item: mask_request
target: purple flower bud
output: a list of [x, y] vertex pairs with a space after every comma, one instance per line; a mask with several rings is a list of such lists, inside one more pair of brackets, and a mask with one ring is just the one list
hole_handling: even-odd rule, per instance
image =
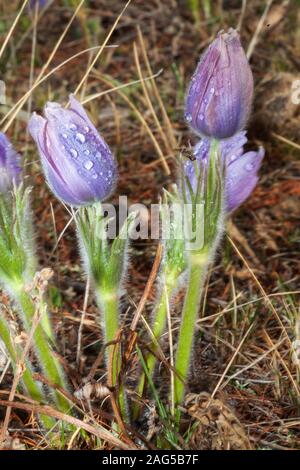
[[246, 56], [240, 42], [239, 33], [231, 28], [227, 33], [221, 32], [204, 53], [192, 78], [186, 101], [185, 118], [191, 128], [202, 136], [220, 139], [231, 137], [243, 129], [249, 116], [251, 108], [253, 93], [253, 76]]
[[[223, 161], [226, 167], [225, 178], [225, 206], [227, 211], [230, 212], [234, 210], [244, 202], [249, 196], [255, 187], [258, 181], [257, 174], [264, 156], [264, 150], [261, 146], [258, 151], [250, 151], [243, 154], [243, 146], [247, 143], [246, 132], [244, 131], [237, 134], [230, 139], [219, 141], [220, 149]], [[210, 139], [203, 139], [194, 147], [194, 154], [198, 165], [207, 165], [210, 149]], [[188, 160], [184, 166], [185, 175], [189, 178], [193, 190], [196, 191], [197, 185], [197, 177], [195, 171], [195, 162]]]
[[44, 110], [45, 118], [34, 113], [29, 122], [29, 130], [38, 147], [44, 171], [48, 184], [56, 196], [66, 203], [75, 206], [88, 205], [107, 198], [114, 189], [117, 178], [117, 167], [116, 162], [109, 148], [92, 123], [81, 104], [72, 96], [70, 96], [70, 109], [66, 109], [54, 102], [47, 103]]
[[20, 162], [20, 155], [16, 152], [7, 138], [1, 131], [0, 133], [0, 193], [6, 193], [11, 187], [14, 181], [17, 185], [20, 181], [20, 175], [21, 171]]

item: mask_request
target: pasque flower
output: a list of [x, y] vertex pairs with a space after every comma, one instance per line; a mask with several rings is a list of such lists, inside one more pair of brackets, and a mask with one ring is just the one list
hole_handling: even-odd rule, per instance
[[116, 162], [109, 148], [94, 126], [81, 104], [72, 96], [70, 96], [70, 109], [66, 109], [54, 102], [48, 102], [44, 110], [45, 118], [34, 113], [29, 122], [29, 130], [38, 147], [45, 175], [51, 189], [58, 198], [68, 204], [76, 206], [89, 205], [107, 198], [114, 188], [117, 177], [117, 169]]
[[[219, 142], [219, 149], [221, 153], [222, 159], [225, 165], [225, 207], [228, 212], [235, 210], [239, 206], [246, 200], [256, 186], [258, 179], [257, 174], [264, 156], [264, 150], [261, 146], [258, 151], [249, 151], [244, 154], [244, 146], [247, 142], [246, 131], [242, 131], [231, 138]], [[210, 155], [211, 139], [203, 139], [194, 147], [194, 154], [198, 166], [203, 165], [205, 169]], [[187, 160], [184, 165], [184, 174], [188, 177], [194, 191], [196, 191], [198, 177], [195, 170], [195, 162]]]
[[20, 156], [14, 149], [12, 145], [6, 136], [0, 131], [0, 193], [6, 193], [12, 186], [14, 182], [18, 184], [20, 180], [21, 167], [20, 166]]
[[253, 76], [246, 56], [240, 42], [239, 33], [231, 28], [227, 33], [221, 32], [204, 53], [191, 80], [186, 100], [185, 119], [195, 132], [203, 136], [219, 139], [227, 138], [232, 136], [243, 129], [250, 113], [253, 94]]

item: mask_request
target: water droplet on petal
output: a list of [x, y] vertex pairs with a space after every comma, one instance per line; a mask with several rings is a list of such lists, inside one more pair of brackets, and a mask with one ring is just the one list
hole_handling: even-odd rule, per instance
[[98, 178], [98, 174], [96, 173], [95, 172], [92, 176], [93, 179], [97, 179]]
[[231, 162], [235, 160], [236, 159], [236, 155], [232, 155], [231, 154], [230, 159]]
[[86, 139], [85, 140], [85, 136], [81, 133], [78, 132], [76, 135], [76, 140], [80, 142], [80, 143], [84, 143]]
[[186, 121], [189, 123], [192, 121], [192, 115], [190, 113], [186, 113], [185, 116]]
[[215, 90], [215, 89], [213, 86], [210, 90], [210, 93], [213, 94], [214, 94]]
[[245, 166], [246, 171], [252, 171], [254, 167], [254, 164], [249, 162], [249, 164], [248, 162]]
[[84, 166], [86, 170], [90, 170], [93, 166], [94, 165], [92, 161], [90, 160], [86, 160], [88, 161], [84, 162]]
[[67, 134], [65, 133], [63, 133], [62, 136], [65, 140], [67, 138]]
[[201, 121], [204, 120], [204, 115], [201, 113], [200, 112], [199, 118]]
[[78, 154], [78, 153], [75, 149], [71, 148], [73, 149], [70, 149], [70, 151], [73, 157], [76, 158], [77, 158]]
[[70, 124], [69, 127], [71, 130], [76, 130], [77, 128], [78, 127], [74, 124]]
[[89, 155], [90, 154], [90, 150], [88, 149], [87, 148], [84, 152], [85, 155]]
[[87, 126], [84, 127], [84, 128], [87, 133], [90, 131], [90, 128]]

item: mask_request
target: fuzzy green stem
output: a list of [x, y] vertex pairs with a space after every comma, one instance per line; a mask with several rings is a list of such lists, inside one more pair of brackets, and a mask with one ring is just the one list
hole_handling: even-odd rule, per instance
[[[158, 308], [156, 312], [152, 328], [152, 332], [155, 339], [152, 342], [150, 347], [152, 352], [148, 354], [145, 361], [147, 366], [148, 373], [152, 377], [157, 360], [157, 359], [154, 353], [158, 350], [158, 343], [159, 339], [163, 333], [165, 328], [167, 316], [167, 308], [170, 303], [170, 299], [177, 283], [175, 279], [173, 282], [166, 283], [166, 290], [163, 285], [161, 292]], [[145, 371], [143, 372], [139, 382], [137, 391], [139, 396], [142, 396], [144, 390], [146, 379]]]
[[[67, 388], [63, 372], [60, 363], [54, 355], [44, 330], [40, 323], [35, 328], [33, 339], [34, 339], [34, 346], [38, 356], [41, 366], [46, 377], [52, 383], [64, 389]], [[36, 306], [28, 293], [22, 288], [15, 291], [15, 297], [20, 306], [21, 309], [24, 316], [24, 322], [28, 334], [32, 325], [32, 321], [36, 311]], [[67, 399], [58, 391], [54, 391], [55, 400], [60, 410], [66, 413], [69, 413], [70, 405]]]
[[179, 334], [178, 346], [176, 355], [175, 366], [178, 375], [175, 376], [174, 386], [175, 396], [175, 404], [179, 405], [183, 402], [184, 394], [185, 382], [188, 375], [193, 343], [194, 332], [202, 293], [202, 289], [206, 274], [209, 258], [207, 252], [199, 254], [193, 255], [191, 263], [188, 287], [183, 308], [181, 328]]
[[[32, 373], [31, 367], [29, 362], [27, 359], [25, 362], [25, 369], [23, 372], [21, 382], [23, 386], [27, 391], [31, 398], [35, 400], [40, 403], [46, 402], [45, 396], [42, 390], [34, 379]], [[8, 324], [0, 314], [0, 336], [10, 356], [11, 361], [13, 369], [16, 370], [16, 366], [21, 353], [20, 348], [16, 344], [14, 345], [12, 341], [11, 336], [10, 329]], [[39, 418], [46, 429], [51, 429], [55, 424], [55, 420], [48, 416], [40, 414]]]
[[[114, 341], [119, 328], [119, 299], [118, 292], [109, 288], [104, 288], [99, 285], [95, 287], [97, 302], [104, 315], [105, 340], [106, 344]], [[121, 356], [120, 352], [116, 353], [115, 351], [119, 351], [119, 347], [115, 344], [112, 344], [107, 347], [107, 366], [111, 380], [110, 387], [118, 387], [118, 379], [121, 368]], [[126, 417], [126, 399], [124, 389], [122, 385], [120, 385], [117, 398], [118, 398], [121, 413], [122, 417]]]

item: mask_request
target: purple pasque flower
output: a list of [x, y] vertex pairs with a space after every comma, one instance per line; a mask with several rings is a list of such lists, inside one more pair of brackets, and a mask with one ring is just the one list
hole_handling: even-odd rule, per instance
[[[225, 207], [227, 212], [233, 211], [247, 199], [255, 187], [258, 181], [258, 176], [257, 174], [264, 156], [264, 150], [261, 146], [258, 151], [251, 151], [244, 153], [244, 146], [247, 142], [246, 131], [242, 131], [231, 138], [219, 142], [222, 159], [225, 164]], [[195, 162], [199, 168], [201, 164], [207, 166], [211, 144], [211, 139], [202, 139], [194, 148], [194, 155], [196, 158], [196, 162], [187, 160], [184, 165], [184, 170], [185, 176], [189, 178], [193, 191], [196, 191], [197, 185], [197, 178], [195, 168]]]
[[185, 108], [185, 119], [192, 129], [203, 137], [209, 137], [217, 139], [229, 138], [244, 128], [250, 113], [253, 94], [253, 76], [247, 58], [241, 45], [238, 32], [231, 28], [227, 33], [221, 32], [204, 53], [191, 80], [187, 96]]
[[13, 183], [19, 184], [20, 180], [21, 169], [20, 162], [20, 156], [14, 149], [12, 145], [6, 136], [0, 131], [0, 193], [5, 193], [12, 187]]
[[29, 130], [38, 147], [45, 176], [50, 187], [56, 196], [67, 204], [77, 206], [88, 205], [107, 198], [114, 189], [117, 178], [117, 167], [116, 162], [107, 144], [97, 131], [81, 104], [72, 96], [70, 96], [70, 108], [66, 109], [54, 102], [48, 102], [44, 109], [44, 118], [34, 113], [29, 122]]

